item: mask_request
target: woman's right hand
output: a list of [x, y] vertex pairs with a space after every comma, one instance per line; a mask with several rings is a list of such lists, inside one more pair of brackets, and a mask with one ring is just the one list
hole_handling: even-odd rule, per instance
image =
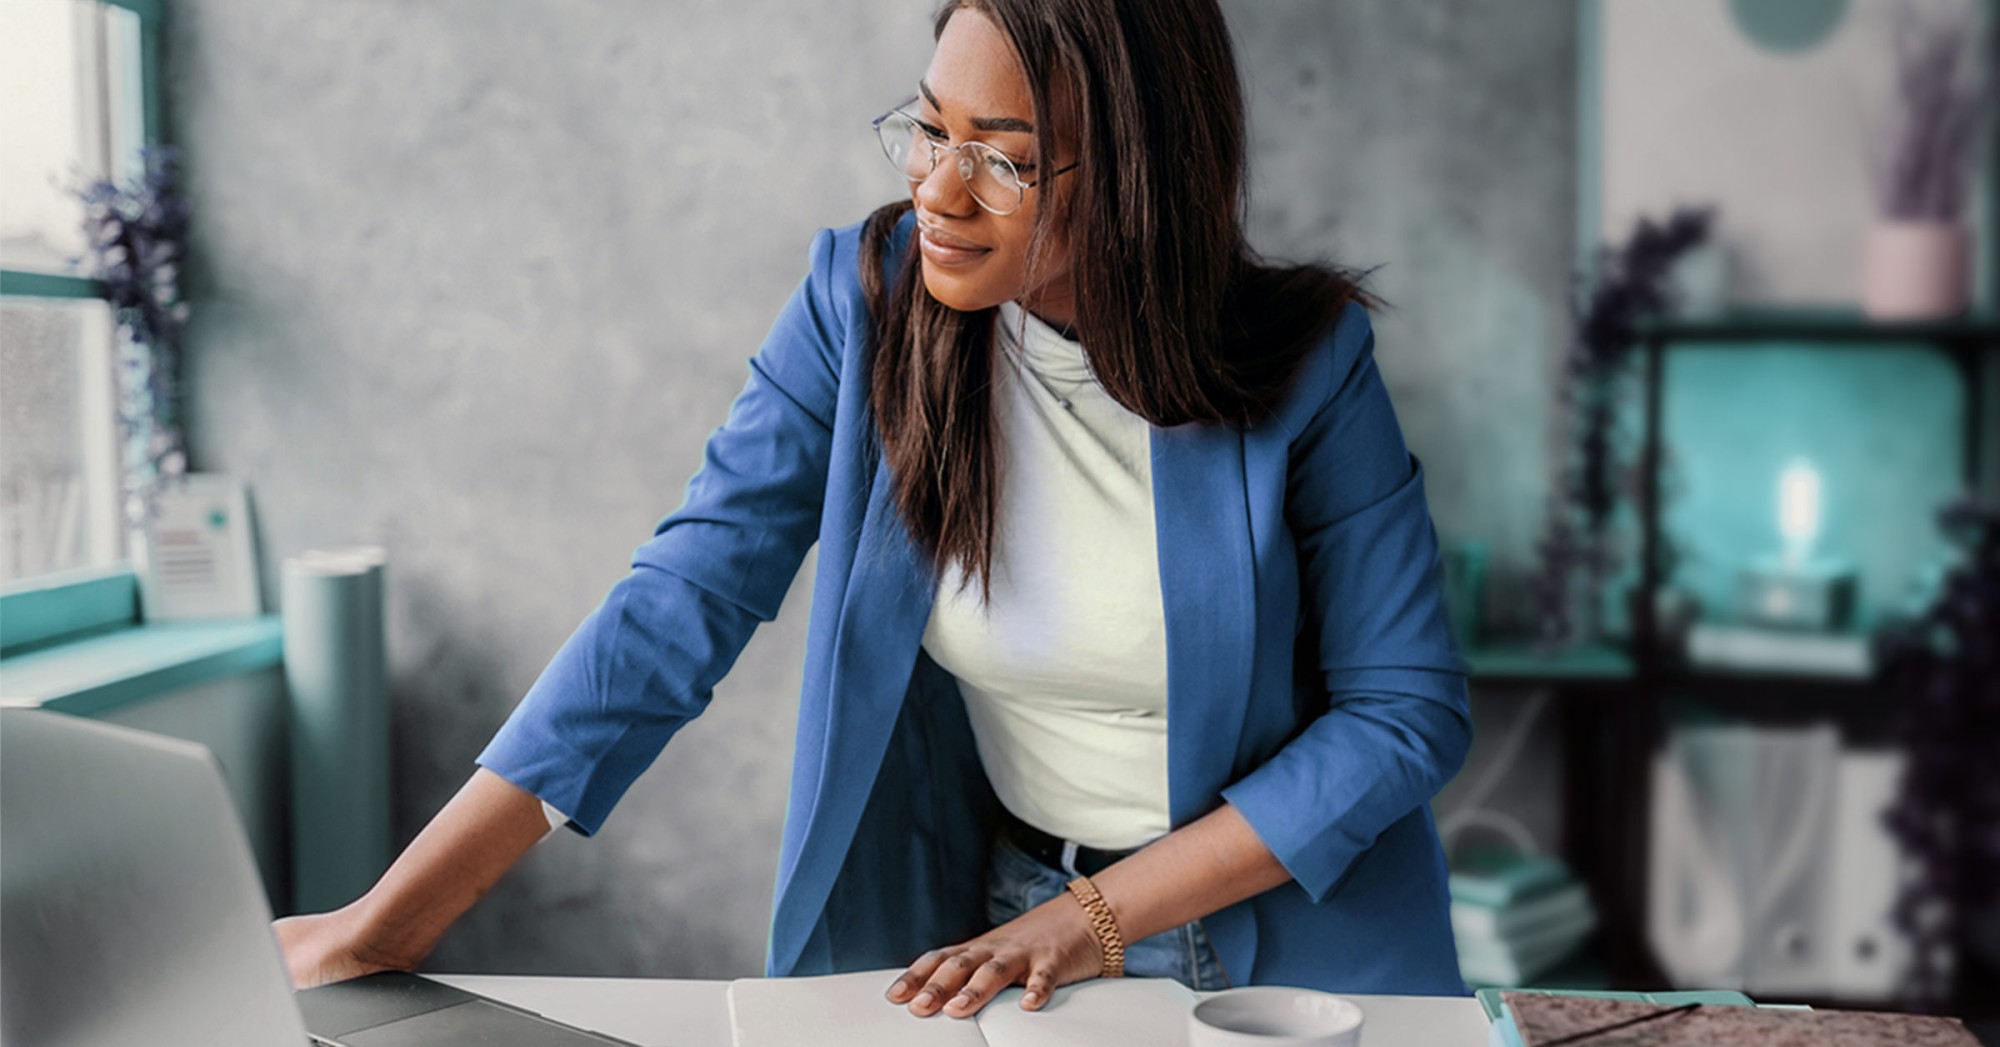
[[435, 817], [364, 896], [337, 910], [276, 920], [273, 927], [295, 988], [304, 989], [381, 971], [410, 969], [431, 951], [450, 925], [551, 829], [538, 798], [482, 767]]
[[273, 925], [294, 989], [305, 989], [382, 971], [407, 969], [413, 965], [379, 951], [367, 939], [358, 916], [351, 906], [331, 912], [302, 915], [277, 920]]

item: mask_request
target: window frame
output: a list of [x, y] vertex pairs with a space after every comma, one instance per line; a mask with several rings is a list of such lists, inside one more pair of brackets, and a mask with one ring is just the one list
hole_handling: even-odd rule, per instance
[[[99, 10], [122, 9], [138, 18], [139, 146], [165, 145], [162, 51], [166, 14], [166, 0], [71, 0], [95, 5]], [[135, 574], [129, 550], [125, 556], [108, 564], [63, 568], [0, 583], [0, 597], [21, 596], [32, 592], [51, 605], [80, 601], [87, 604], [102, 578]], [[108, 293], [102, 281], [72, 274], [0, 267], [0, 302], [108, 300]], [[112, 428], [107, 438], [113, 445], [111, 470], [114, 480], [122, 466], [115, 449], [115, 389], [108, 400], [101, 392], [85, 392], [92, 417], [84, 419], [88, 426]], [[115, 78], [102, 64], [102, 54], [90, 60], [97, 63], [97, 98], [107, 120], [115, 119], [110, 88]], [[116, 178], [126, 158], [110, 155], [108, 128], [104, 160], [108, 175]], [[114, 515], [110, 521], [91, 521], [90, 527], [122, 528], [115, 494], [109, 501]], [[107, 354], [114, 353], [120, 334], [114, 322], [111, 338], [102, 347]], [[108, 376], [115, 368], [116, 360], [106, 357], [104, 371]]]

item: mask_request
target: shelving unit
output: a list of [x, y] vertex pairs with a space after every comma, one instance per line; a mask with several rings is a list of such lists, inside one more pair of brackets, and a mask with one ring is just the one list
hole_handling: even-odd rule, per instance
[[1521, 649], [1475, 650], [1469, 657], [1476, 683], [1546, 687], [1565, 698], [1558, 706], [1566, 775], [1564, 852], [1581, 878], [1590, 884], [1602, 919], [1594, 965], [1619, 988], [1668, 988], [1645, 943], [1646, 812], [1650, 807], [1650, 767], [1671, 715], [1687, 710], [1686, 692], [1699, 690], [1702, 705], [1764, 722], [1837, 719], [1852, 738], [1886, 740], [1893, 709], [1871, 682], [1780, 672], [1720, 670], [1684, 664], [1656, 642], [1655, 597], [1663, 584], [1658, 564], [1665, 356], [1674, 346], [1796, 343], [1838, 349], [1906, 344], [1942, 353], [1955, 365], [1967, 398], [1962, 450], [1964, 485], [1976, 491], [1991, 454], [1986, 360], [2000, 345], [2000, 316], [1980, 315], [1946, 321], [1877, 324], [1852, 311], [1761, 311], [1704, 320], [1666, 319], [1640, 328], [1643, 406], [1638, 513], [1641, 533], [1640, 566], [1630, 642], [1622, 646], [1597, 645], [1545, 659]]
[[1654, 634], [1654, 596], [1662, 584], [1658, 573], [1660, 476], [1663, 453], [1662, 425], [1665, 356], [1671, 346], [1800, 343], [1839, 349], [1915, 343], [1943, 353], [1956, 367], [1967, 396], [1962, 452], [1963, 481], [1969, 490], [1978, 486], [1985, 463], [1986, 386], [1980, 361], [1987, 352], [2000, 347], [2000, 316], [1975, 316], [1951, 320], [1898, 323], [1877, 323], [1851, 311], [1764, 311], [1742, 313], [1710, 320], [1662, 320], [1641, 328], [1644, 412], [1640, 464], [1641, 575], [1632, 633], [1643, 640], [1633, 653], [1642, 680], [1656, 677], [1661, 652], [1649, 641]]

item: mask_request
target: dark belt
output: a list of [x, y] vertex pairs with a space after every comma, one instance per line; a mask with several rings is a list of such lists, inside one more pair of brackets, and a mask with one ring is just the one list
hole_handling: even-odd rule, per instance
[[[1066, 841], [1026, 823], [1003, 808], [1001, 818], [1001, 834], [1029, 856], [1050, 868], [1064, 870], [1063, 857]], [[1095, 877], [1107, 867], [1135, 853], [1137, 849], [1110, 851], [1078, 845], [1075, 850], [1074, 867], [1081, 875]]]

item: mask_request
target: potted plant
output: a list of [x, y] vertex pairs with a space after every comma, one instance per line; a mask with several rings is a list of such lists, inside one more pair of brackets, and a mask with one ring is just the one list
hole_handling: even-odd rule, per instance
[[1862, 269], [1862, 303], [1867, 316], [1884, 320], [1911, 320], [1953, 316], [1966, 309], [1970, 280], [1972, 235], [1967, 220], [1974, 157], [1995, 113], [1994, 80], [1978, 60], [1978, 32], [1968, 9], [1940, 12], [1931, 7], [1920, 17], [1916, 4], [1899, 7], [1895, 33], [1895, 96], [1892, 111], [1879, 132], [1871, 173], [1879, 212], [1866, 237]]

